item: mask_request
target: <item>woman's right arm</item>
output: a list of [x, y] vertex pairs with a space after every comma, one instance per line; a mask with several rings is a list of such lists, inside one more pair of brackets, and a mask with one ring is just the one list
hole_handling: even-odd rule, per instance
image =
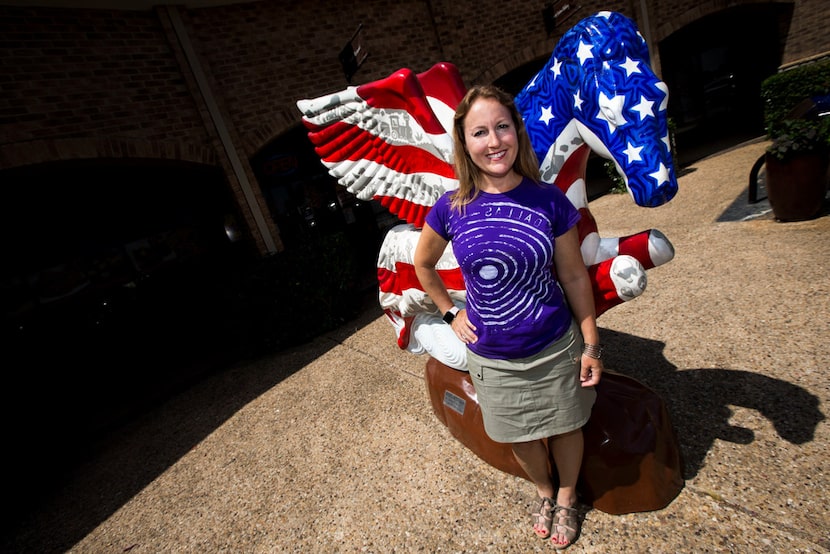
[[[421, 232], [415, 251], [413, 262], [416, 274], [424, 291], [432, 300], [440, 312], [444, 314], [452, 308], [454, 304], [444, 283], [436, 270], [436, 265], [448, 245], [448, 241], [442, 237], [426, 223]], [[461, 310], [450, 323], [451, 328], [458, 338], [466, 344], [476, 342], [475, 326], [471, 324], [467, 318], [466, 310]]]
[[435, 304], [441, 314], [446, 313], [454, 305], [445, 285], [441, 279], [435, 266], [449, 243], [427, 224], [424, 224], [415, 250], [413, 262], [416, 274], [423, 289]]
[[[413, 262], [416, 274], [424, 291], [430, 296], [440, 313], [444, 314], [454, 306], [454, 304], [444, 283], [436, 270], [436, 265], [449, 243], [426, 223], [421, 232], [414, 256]], [[466, 344], [477, 342], [476, 327], [468, 320], [466, 309], [460, 311], [450, 323], [451, 328], [458, 338]]]

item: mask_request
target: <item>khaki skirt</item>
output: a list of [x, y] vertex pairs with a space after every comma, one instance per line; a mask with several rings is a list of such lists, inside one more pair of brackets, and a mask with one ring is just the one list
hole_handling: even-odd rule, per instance
[[573, 321], [568, 331], [558, 340], [534, 356], [510, 360], [493, 360], [479, 356], [468, 349], [467, 355], [468, 367], [482, 414], [486, 433], [494, 441], [504, 443], [524, 442], [566, 433], [582, 427], [587, 423], [597, 394], [593, 387], [585, 388], [580, 386], [579, 375], [583, 341], [577, 325]]

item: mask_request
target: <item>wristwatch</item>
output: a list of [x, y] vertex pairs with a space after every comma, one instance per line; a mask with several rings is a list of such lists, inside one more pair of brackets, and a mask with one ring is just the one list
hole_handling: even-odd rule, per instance
[[448, 324], [451, 324], [459, 312], [459, 307], [454, 306], [448, 310], [443, 316], [443, 321]]

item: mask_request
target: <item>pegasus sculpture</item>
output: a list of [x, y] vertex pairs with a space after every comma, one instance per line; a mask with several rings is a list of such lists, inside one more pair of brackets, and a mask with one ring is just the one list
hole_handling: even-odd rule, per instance
[[[413, 256], [425, 215], [441, 194], [458, 186], [452, 166], [452, 120], [456, 106], [466, 91], [455, 65], [441, 62], [422, 74], [404, 68], [384, 79], [297, 103], [315, 150], [333, 177], [361, 200], [375, 199], [405, 222], [388, 230], [378, 256], [379, 301], [394, 329], [398, 346], [416, 354], [429, 353], [425, 374], [433, 411], [459, 441], [496, 468], [527, 479], [508, 445], [494, 442], [485, 434], [480, 411], [466, 367], [466, 346], [454, 335], [420, 285], [414, 271]], [[650, 69], [647, 45], [632, 21], [615, 12], [600, 12], [577, 23], [560, 39], [549, 61], [516, 97], [545, 181], [560, 187], [581, 214], [578, 230], [582, 255], [592, 280], [597, 314], [641, 295], [646, 288], [646, 270], [672, 260], [675, 251], [666, 237], [657, 230], [645, 230], [626, 237], [601, 237], [588, 205], [584, 172], [591, 152], [613, 161], [633, 200], [642, 207], [656, 207], [671, 200], [678, 188], [671, 154], [667, 120], [668, 89]], [[657, 394], [635, 380], [607, 370], [597, 388], [597, 400], [584, 430], [585, 450], [578, 488], [581, 497], [596, 508], [614, 514], [655, 510], [666, 506], [683, 488], [679, 450], [664, 402]], [[455, 304], [463, 308], [466, 297], [463, 278], [450, 244], [436, 266]]]
[[[647, 282], [646, 270], [670, 261], [675, 254], [672, 245], [660, 231], [650, 229], [625, 237], [601, 237], [588, 205], [584, 171], [591, 151], [614, 162], [633, 200], [640, 206], [653, 207], [667, 203], [678, 191], [668, 135], [667, 114], [668, 89], [650, 69], [647, 44], [631, 20], [615, 12], [600, 12], [577, 23], [560, 39], [549, 61], [515, 98], [540, 163], [542, 178], [563, 190], [582, 215], [578, 228], [583, 258], [591, 276], [598, 315], [643, 293]], [[415, 276], [412, 257], [426, 213], [441, 194], [458, 186], [452, 166], [452, 116], [466, 89], [454, 64], [441, 62], [422, 74], [404, 68], [384, 79], [298, 103], [310, 140], [332, 176], [361, 200], [375, 199], [405, 222], [388, 231], [378, 256], [379, 301], [394, 328], [398, 346], [416, 354], [427, 353], [452, 368], [466, 369], [466, 348], [445, 324]], [[459, 267], [449, 245], [437, 267], [454, 301], [462, 308], [466, 297]]]

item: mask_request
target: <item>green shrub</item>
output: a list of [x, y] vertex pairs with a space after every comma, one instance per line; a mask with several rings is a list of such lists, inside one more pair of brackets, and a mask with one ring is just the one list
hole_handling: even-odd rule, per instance
[[830, 147], [830, 116], [812, 120], [802, 118], [801, 103], [811, 104], [811, 97], [830, 94], [830, 59], [823, 59], [774, 74], [763, 81], [761, 85], [761, 96], [764, 107], [764, 121], [767, 137], [773, 141], [767, 151], [782, 159], [796, 153], [813, 151]]
[[609, 190], [609, 193], [614, 194], [622, 194], [627, 192], [626, 186], [623, 178], [617, 170], [615, 163], [611, 160], [604, 160], [604, 167], [607, 175], [611, 181], [612, 185]]
[[783, 161], [797, 154], [821, 152], [830, 147], [830, 117], [825, 117], [817, 121], [810, 121], [802, 119], [786, 119], [776, 126], [778, 135], [773, 138], [773, 142], [766, 151]]

